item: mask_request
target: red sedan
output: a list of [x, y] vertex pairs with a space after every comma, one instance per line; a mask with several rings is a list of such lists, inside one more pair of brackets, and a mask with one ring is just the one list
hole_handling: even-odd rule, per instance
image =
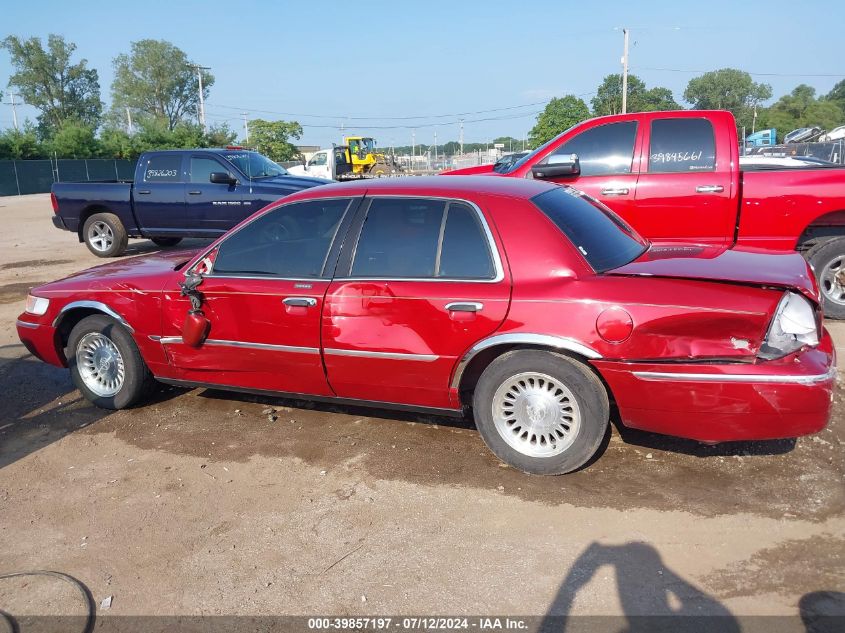
[[814, 279], [801, 255], [692, 245], [651, 246], [600, 203], [572, 189], [525, 179], [439, 177], [383, 180], [325, 186], [294, 194], [260, 211], [201, 252], [160, 253], [99, 266], [32, 290], [16, 328], [30, 352], [53, 365], [69, 367], [76, 387], [97, 406], [119, 410], [139, 402], [157, 382], [461, 415], [470, 406], [482, 437], [496, 455], [525, 472], [551, 474], [570, 472], [588, 462], [607, 432], [611, 400], [629, 427], [711, 442], [789, 437], [820, 431], [829, 419], [835, 371], [834, 347], [822, 321]]

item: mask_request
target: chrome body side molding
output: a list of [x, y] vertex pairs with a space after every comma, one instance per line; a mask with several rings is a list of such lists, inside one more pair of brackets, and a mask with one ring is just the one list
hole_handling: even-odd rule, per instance
[[836, 368], [834, 367], [824, 374], [808, 375], [747, 374], [723, 374], [705, 373], [634, 371], [633, 375], [641, 380], [652, 381], [736, 383], [796, 384], [811, 384], [828, 381], [836, 377]]
[[97, 301], [84, 300], [82, 301], [75, 301], [63, 306], [53, 322], [52, 327], [57, 328], [67, 312], [79, 308], [92, 309], [103, 313], [115, 319], [123, 326], [134, 334], [134, 328], [120, 315], [104, 303]]
[[[239, 341], [212, 339], [206, 339], [201, 346], [221, 346], [263, 350], [295, 353], [318, 354], [319, 348], [268, 344]], [[150, 340], [155, 340], [165, 345], [170, 344], [183, 344], [183, 337], [175, 336], [161, 337], [155, 336], [150, 336]]]
[[474, 357], [481, 351], [499, 345], [512, 345], [516, 344], [535, 345], [573, 352], [590, 359], [600, 359], [601, 355], [591, 348], [577, 341], [568, 338], [542, 334], [514, 332], [495, 335], [480, 341], [470, 348], [458, 363], [450, 385], [454, 389], [458, 388], [464, 371]]
[[403, 360], [426, 362], [432, 362], [438, 360], [441, 356], [429, 354], [422, 354], [372, 351], [362, 350], [353, 350], [330, 348], [324, 348], [324, 354], [338, 356], [346, 356], [365, 357], [382, 359]]

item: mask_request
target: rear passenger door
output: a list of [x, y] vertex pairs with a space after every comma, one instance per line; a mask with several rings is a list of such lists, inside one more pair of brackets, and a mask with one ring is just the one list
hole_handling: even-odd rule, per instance
[[133, 184], [133, 207], [141, 227], [146, 234], [158, 236], [184, 235], [185, 219], [183, 152], [160, 152], [145, 155], [141, 169], [136, 172], [141, 175], [141, 179]]
[[243, 186], [239, 184], [210, 183], [210, 175], [216, 172], [228, 173], [232, 178], [236, 178], [235, 172], [221, 160], [207, 153], [201, 153], [189, 155], [188, 176], [185, 191], [186, 207], [189, 221], [210, 236], [218, 236], [234, 226], [250, 214], [254, 209], [250, 206], [244, 206]]
[[495, 331], [506, 316], [510, 295], [510, 279], [502, 265], [502, 257], [480, 207], [465, 201], [434, 198], [377, 196], [368, 199], [344, 246], [335, 276], [326, 295], [322, 326], [324, 362], [331, 387], [339, 397], [444, 408], [458, 407], [456, 394], [449, 391], [450, 375], [457, 361], [471, 345]]
[[738, 205], [732, 185], [732, 151], [726, 140], [716, 139], [712, 122], [706, 118], [673, 118], [656, 116], [649, 119], [647, 145], [641, 160], [641, 172], [637, 188], [635, 216], [630, 218], [631, 223], [644, 236], [656, 241], [690, 241], [719, 245], [729, 243], [733, 238], [738, 210]]

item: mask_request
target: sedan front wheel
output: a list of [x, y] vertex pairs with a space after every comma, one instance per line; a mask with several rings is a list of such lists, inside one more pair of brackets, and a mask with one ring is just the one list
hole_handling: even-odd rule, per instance
[[577, 469], [589, 461], [597, 451], [608, 429], [609, 405], [607, 392], [599, 378], [587, 367], [572, 358], [560, 354], [536, 350], [516, 350], [505, 354], [494, 360], [481, 375], [473, 397], [475, 422], [487, 446], [505, 462], [525, 472], [535, 474], [563, 474]]

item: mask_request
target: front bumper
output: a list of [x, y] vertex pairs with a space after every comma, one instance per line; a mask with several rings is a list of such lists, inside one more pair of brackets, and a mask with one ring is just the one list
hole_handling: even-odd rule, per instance
[[633, 428], [709, 442], [787, 438], [814, 433], [824, 428], [829, 420], [836, 381], [836, 361], [834, 347], [829, 333], [825, 330], [818, 347], [775, 361], [764, 361], [753, 364], [632, 363], [592, 361], [612, 390], [624, 425]]
[[49, 323], [37, 321], [45, 317], [37, 317], [24, 312], [18, 318], [16, 325], [19, 338], [28, 351], [41, 360], [50, 364], [61, 367], [66, 366], [66, 360], [58, 342], [56, 331]]

